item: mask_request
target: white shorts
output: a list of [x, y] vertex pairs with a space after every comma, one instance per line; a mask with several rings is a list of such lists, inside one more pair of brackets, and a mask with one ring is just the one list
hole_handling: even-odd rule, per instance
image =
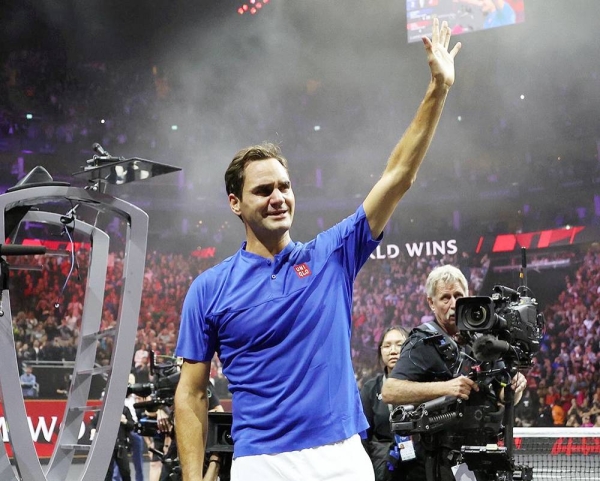
[[343, 441], [318, 447], [276, 454], [269, 454], [237, 457], [233, 461], [231, 471], [231, 481], [374, 481], [374, 473], [372, 465], [358, 434]]

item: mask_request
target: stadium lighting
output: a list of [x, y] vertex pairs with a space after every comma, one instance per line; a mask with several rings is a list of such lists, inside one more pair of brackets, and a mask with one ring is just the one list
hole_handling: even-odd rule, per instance
[[270, 0], [246, 0], [248, 1], [237, 8], [237, 13], [240, 15], [247, 13], [254, 15], [258, 13], [263, 7], [270, 3]]

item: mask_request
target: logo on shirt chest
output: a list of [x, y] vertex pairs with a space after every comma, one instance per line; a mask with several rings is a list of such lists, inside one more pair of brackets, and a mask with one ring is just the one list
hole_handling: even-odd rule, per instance
[[297, 265], [293, 266], [294, 269], [296, 273], [299, 278], [304, 278], [312, 274], [311, 270], [310, 269], [306, 263], [304, 263]]

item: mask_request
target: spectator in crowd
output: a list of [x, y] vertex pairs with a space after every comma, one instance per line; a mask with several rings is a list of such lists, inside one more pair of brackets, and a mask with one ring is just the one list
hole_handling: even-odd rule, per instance
[[581, 427], [592, 427], [594, 426], [594, 422], [592, 421], [592, 417], [590, 413], [587, 412], [582, 415], [582, 420]]
[[135, 350], [133, 362], [134, 368], [137, 368], [145, 364], [142, 360], [144, 358], [148, 358], [150, 354], [149, 353], [144, 344], [138, 341], [136, 344], [136, 350]]
[[551, 406], [544, 403], [539, 405], [537, 416], [534, 422], [534, 427], [552, 427], [553, 425]]
[[134, 368], [134, 376], [138, 383], [145, 383], [150, 382], [151, 375], [150, 370], [150, 356], [142, 356], [139, 361]]
[[17, 353], [19, 360], [25, 363], [39, 360], [38, 354], [35, 349], [26, 342], [21, 344], [21, 346]]
[[[235, 407], [232, 431], [235, 453], [231, 473], [234, 481], [297, 478], [329, 479], [335, 476], [359, 480], [373, 479], [373, 469], [357, 435], [367, 428], [355, 381], [350, 359], [351, 289], [356, 275], [378, 243], [384, 228], [400, 200], [413, 182], [435, 131], [449, 89], [454, 82], [454, 58], [460, 48], [459, 43], [449, 52], [450, 28], [434, 18], [432, 39], [424, 39], [432, 77], [428, 90], [415, 118], [394, 150], [381, 177], [355, 213], [307, 244], [292, 242], [289, 233], [294, 213], [295, 201], [285, 160], [274, 145], [254, 146], [238, 152], [226, 172], [226, 186], [231, 210], [245, 223], [246, 243], [233, 257], [195, 280], [187, 294], [183, 309], [177, 352], [184, 360], [175, 399], [177, 435], [184, 479], [188, 481], [202, 477], [207, 413], [206, 390], [209, 382], [210, 362], [218, 347], [233, 394]], [[312, 315], [298, 317], [299, 309]]]
[[372, 462], [375, 475], [375, 481], [384, 481], [401, 480], [405, 471], [399, 466], [395, 466], [392, 471], [388, 465], [390, 458], [390, 451], [393, 447], [394, 436], [391, 431], [389, 418], [392, 406], [382, 401], [381, 392], [383, 384], [399, 358], [402, 345], [408, 336], [406, 329], [396, 326], [392, 326], [385, 331], [381, 337], [378, 346], [378, 364], [383, 366], [383, 372], [366, 382], [361, 390], [361, 399], [365, 415], [369, 424], [366, 438], [362, 441]]
[[521, 400], [515, 407], [515, 426], [522, 427], [531, 427], [538, 411], [539, 401], [531, 395], [531, 389], [526, 389], [523, 393]]
[[578, 417], [576, 413], [571, 413], [570, 415], [569, 413], [567, 420], [565, 424], [566, 427], [580, 427], [580, 423]]
[[561, 399], [557, 399], [552, 402], [551, 407], [552, 418], [554, 427], [560, 427], [564, 426], [566, 421], [564, 408], [563, 410]]
[[39, 391], [39, 387], [36, 376], [33, 374], [33, 370], [31, 366], [27, 365], [24, 370], [24, 372], [20, 377], [20, 382], [22, 391], [24, 398], [34, 398], [38, 397]]

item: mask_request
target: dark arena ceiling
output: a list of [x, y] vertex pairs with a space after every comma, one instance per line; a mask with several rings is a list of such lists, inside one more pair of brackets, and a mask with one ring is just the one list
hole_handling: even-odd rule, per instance
[[[150, 212], [154, 230], [175, 232], [199, 224], [222, 227], [222, 223], [235, 221], [228, 210], [221, 178], [228, 162], [239, 148], [266, 140], [278, 143], [289, 160], [298, 204], [301, 237], [306, 238], [355, 208], [383, 169], [389, 153], [411, 119], [428, 83], [428, 67], [421, 42], [407, 42], [407, 11], [418, 2], [393, 1], [269, 0], [252, 16], [256, 3], [228, 0], [198, 1], [4, 0], [0, 7], [0, 58], [3, 64], [0, 97], [0, 183], [3, 191], [38, 164], [65, 181], [93, 155], [91, 144], [98, 142], [114, 155], [149, 159], [181, 167], [181, 172], [119, 187], [114, 191]], [[537, 229], [571, 223], [597, 223], [600, 218], [599, 180], [600, 120], [600, 60], [596, 46], [598, 1], [520, 0], [524, 16], [518, 24], [455, 35], [464, 45], [456, 61], [457, 77], [433, 143], [418, 178], [394, 219], [403, 229], [468, 229], [476, 225], [490, 231]], [[445, 0], [425, 1], [442, 8]]]

